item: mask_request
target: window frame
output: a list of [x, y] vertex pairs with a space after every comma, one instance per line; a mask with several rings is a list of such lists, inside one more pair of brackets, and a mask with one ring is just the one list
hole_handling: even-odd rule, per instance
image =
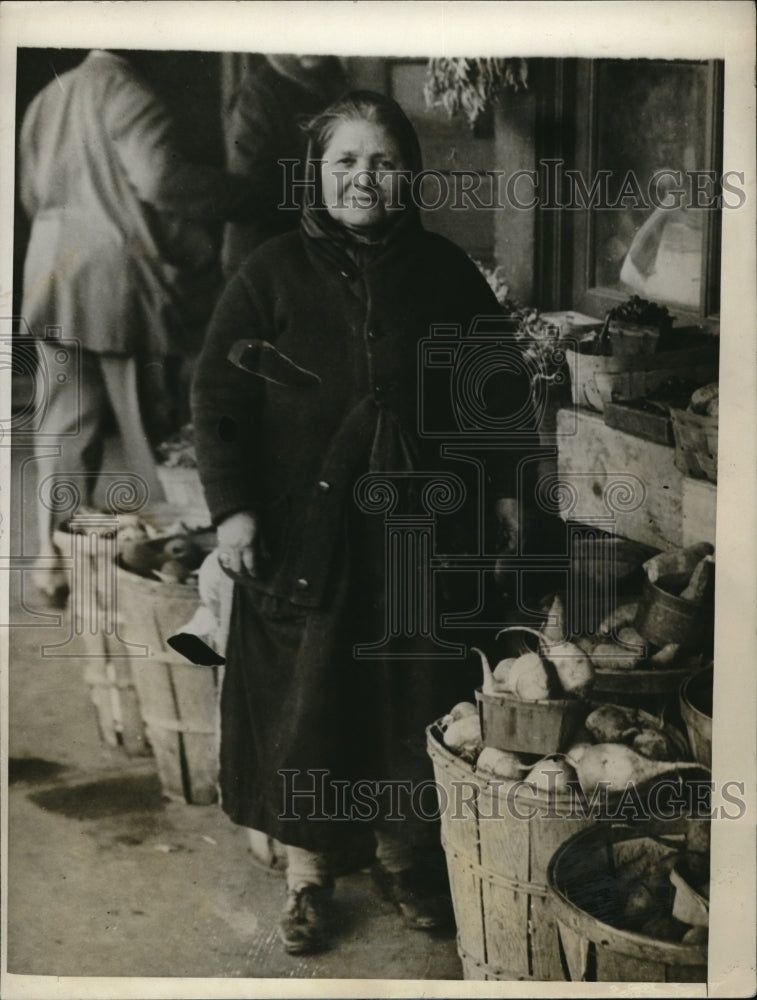
[[[539, 248], [540, 270], [543, 283], [548, 270], [554, 269], [558, 260], [561, 273], [560, 290], [544, 288], [545, 297], [553, 301], [559, 296], [561, 306], [599, 317], [628, 298], [628, 294], [616, 288], [593, 284], [596, 209], [577, 209], [562, 212], [563, 218], [543, 227], [544, 239]], [[568, 166], [582, 171], [586, 177], [592, 177], [597, 169], [598, 153], [598, 84], [600, 60], [565, 60], [556, 73], [558, 89], [554, 103], [560, 109], [553, 138], [543, 135], [539, 144], [539, 158], [546, 154], [563, 158]], [[665, 302], [679, 326], [698, 326], [713, 332], [719, 331], [720, 252], [721, 210], [705, 212], [703, 243], [701, 293], [699, 309], [687, 308], [671, 302]], [[706, 169], [721, 175], [723, 139], [723, 61], [710, 60], [703, 63], [707, 68], [707, 111], [705, 127]]]

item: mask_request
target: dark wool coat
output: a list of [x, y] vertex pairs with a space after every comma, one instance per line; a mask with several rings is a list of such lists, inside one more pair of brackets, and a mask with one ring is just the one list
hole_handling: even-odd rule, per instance
[[[359, 509], [352, 491], [364, 472], [454, 474], [463, 484], [461, 507], [436, 519], [436, 551], [476, 552], [482, 540], [489, 552], [496, 543], [494, 521], [478, 513], [492, 508], [495, 496], [515, 496], [513, 460], [504, 447], [480, 451], [481, 467], [465, 459], [476, 447], [460, 447], [463, 458], [442, 456], [440, 445], [459, 442], [460, 430], [451, 410], [450, 392], [468, 391], [451, 378], [454, 348], [477, 317], [497, 316], [499, 307], [485, 280], [462, 250], [408, 218], [400, 234], [362, 265], [302, 231], [276, 238], [254, 252], [231, 282], [218, 306], [199, 363], [192, 397], [199, 467], [209, 506], [216, 524], [236, 511], [255, 511], [262, 526], [266, 560], [258, 580], [236, 585], [222, 704], [222, 794], [224, 807], [235, 821], [262, 829], [284, 842], [314, 848], [332, 846], [351, 824], [281, 819], [286, 780], [308, 790], [315, 780], [304, 772], [322, 768], [332, 781], [380, 780], [392, 777], [417, 781], [430, 775], [423, 747], [423, 728], [461, 699], [471, 700], [480, 674], [472, 661], [440, 659], [427, 636], [401, 637], [399, 658], [355, 659], [353, 645], [380, 641], [386, 629], [385, 525], [382, 516]], [[529, 384], [517, 367], [484, 381], [493, 415], [528, 409]], [[436, 609], [463, 609], [464, 574], [435, 587]], [[420, 489], [399, 490], [398, 514], [422, 513]], [[435, 358], [422, 346], [436, 324], [447, 328]], [[240, 337], [248, 341], [243, 371], [228, 359]], [[330, 814], [327, 795], [316, 791], [314, 800]]]
[[[333, 58], [317, 72], [303, 72], [299, 81], [280, 71], [264, 56], [252, 60], [224, 118], [224, 129], [227, 167], [231, 172], [247, 179], [258, 194], [260, 207], [254, 218], [244, 223], [230, 223], [225, 228], [222, 255], [223, 270], [228, 275], [232, 275], [249, 254], [268, 239], [299, 227], [300, 210], [277, 208], [281, 203], [300, 204], [301, 189], [292, 190], [287, 181], [304, 179], [307, 138], [301, 124], [318, 114], [346, 88], [346, 82], [338, 60]], [[285, 159], [299, 161], [285, 168], [278, 162]]]

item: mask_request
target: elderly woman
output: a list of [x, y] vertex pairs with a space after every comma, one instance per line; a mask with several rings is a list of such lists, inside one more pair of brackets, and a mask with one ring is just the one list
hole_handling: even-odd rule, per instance
[[[279, 930], [286, 949], [294, 954], [324, 946], [334, 875], [333, 856], [369, 825], [376, 837], [374, 877], [411, 927], [429, 930], [449, 919], [449, 899], [421, 848], [438, 829], [408, 808], [413, 789], [431, 776], [423, 744], [424, 727], [464, 697], [469, 700], [479, 677], [460, 646], [455, 660], [450, 631], [435, 636], [440, 612], [473, 610], [478, 595], [466, 596], [465, 573], [424, 574], [418, 563], [410, 572], [435, 618], [430, 627], [392, 629], [394, 593], [387, 577], [387, 523], [369, 508], [378, 495], [393, 496], [392, 517], [423, 518], [424, 485], [438, 477], [458, 484], [458, 500], [436, 518], [436, 552], [463, 553], [517, 530], [513, 460], [501, 449], [481, 449], [479, 461], [443, 456], [438, 438], [422, 432], [450, 412], [449, 359], [423, 387], [424, 414], [419, 414], [420, 344], [438, 324], [466, 333], [473, 320], [500, 312], [489, 286], [463, 251], [447, 240], [423, 230], [409, 184], [422, 165], [413, 127], [395, 102], [372, 92], [354, 92], [327, 109], [309, 127], [313, 191], [299, 230], [268, 241], [246, 260], [217, 307], [195, 379], [193, 405], [200, 473], [218, 532], [219, 557], [236, 582], [222, 701], [221, 791], [224, 809], [235, 822], [264, 831], [287, 846], [288, 895]], [[529, 386], [516, 364], [487, 380], [501, 416], [528, 412]], [[390, 783], [411, 796], [398, 804]], [[367, 803], [366, 787], [385, 791]]]

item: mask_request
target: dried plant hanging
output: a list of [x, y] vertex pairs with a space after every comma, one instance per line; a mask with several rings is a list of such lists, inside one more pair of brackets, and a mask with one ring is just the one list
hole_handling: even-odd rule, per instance
[[516, 91], [527, 88], [527, 62], [521, 58], [491, 59], [483, 58], [437, 58], [429, 60], [427, 81], [424, 87], [424, 96], [428, 107], [443, 106], [450, 117], [463, 112], [472, 128], [478, 120], [491, 106], [505, 87], [511, 87]]

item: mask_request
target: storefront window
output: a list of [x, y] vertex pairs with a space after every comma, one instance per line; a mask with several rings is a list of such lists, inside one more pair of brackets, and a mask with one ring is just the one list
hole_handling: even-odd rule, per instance
[[609, 203], [614, 205], [622, 197], [626, 209], [595, 213], [595, 283], [697, 309], [701, 295], [705, 208], [713, 194], [707, 174], [707, 64], [662, 64], [639, 60], [599, 63], [597, 77], [597, 171], [607, 171]]
[[589, 190], [595, 184], [594, 197], [574, 219], [575, 248], [574, 303], [597, 315], [632, 293], [664, 304], [695, 322], [717, 316], [720, 218], [718, 178], [722, 169], [722, 65], [716, 63], [633, 59], [580, 62], [578, 69], [575, 165]]

